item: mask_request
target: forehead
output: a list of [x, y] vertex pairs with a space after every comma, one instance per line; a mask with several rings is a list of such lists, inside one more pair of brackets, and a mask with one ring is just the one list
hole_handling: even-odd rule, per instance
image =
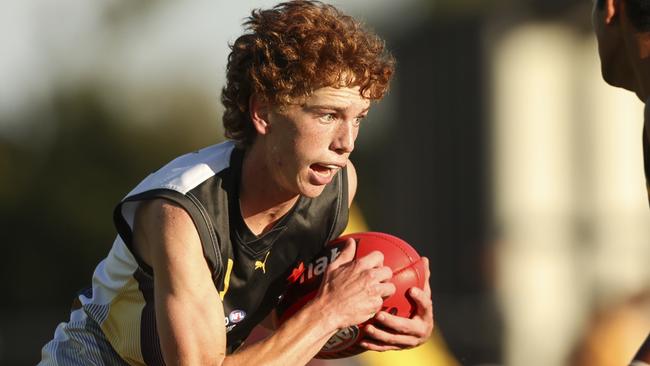
[[339, 108], [360, 108], [364, 109], [368, 107], [370, 103], [369, 99], [363, 97], [360, 92], [360, 88], [357, 86], [355, 87], [341, 87], [337, 88], [333, 87], [323, 87], [316, 90], [303, 100], [301, 104], [308, 105], [319, 105], [319, 104], [335, 106]]

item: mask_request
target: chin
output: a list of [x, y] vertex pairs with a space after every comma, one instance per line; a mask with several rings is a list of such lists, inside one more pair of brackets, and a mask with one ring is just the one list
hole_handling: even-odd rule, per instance
[[622, 78], [606, 77], [608, 76], [603, 75], [603, 79], [604, 79], [606, 83], [612, 86], [624, 89], [634, 93], [639, 94], [638, 88], [638, 84], [633, 80], [626, 79]]
[[321, 186], [308, 184], [308, 185], [301, 187], [300, 192], [301, 195], [310, 198], [315, 198], [321, 195], [324, 190], [325, 186], [325, 185]]
[[618, 80], [616, 78], [612, 77], [605, 73], [603, 73], [603, 80], [609, 85], [614, 87], [625, 88], [623, 84]]
[[626, 60], [618, 59], [616, 63], [611, 60], [607, 63], [604, 58], [601, 64], [601, 73], [604, 81], [611, 86], [622, 88], [635, 93], [638, 93], [638, 88], [639, 86], [632, 67], [626, 63]]

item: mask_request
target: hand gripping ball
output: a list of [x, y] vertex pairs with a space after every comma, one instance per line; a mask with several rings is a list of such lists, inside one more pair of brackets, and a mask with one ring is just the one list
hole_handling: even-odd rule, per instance
[[[346, 239], [352, 238], [357, 242], [355, 259], [361, 258], [375, 250], [382, 252], [384, 256], [384, 265], [390, 267], [394, 274], [390, 281], [396, 286], [396, 292], [391, 297], [384, 299], [382, 310], [401, 317], [413, 317], [417, 308], [415, 302], [407, 295], [407, 291], [413, 287], [424, 288], [425, 274], [424, 264], [416, 251], [406, 242], [392, 235], [376, 232], [364, 232], [342, 236], [329, 243], [319, 255], [308, 265], [301, 266], [291, 274], [289, 286], [277, 307], [280, 323], [291, 317], [316, 295], [327, 266], [333, 261], [343, 249]], [[339, 358], [352, 356], [365, 351], [359, 344], [365, 337], [365, 325], [373, 323], [374, 317], [362, 324], [354, 325], [340, 330], [330, 338], [315, 357], [324, 359]]]

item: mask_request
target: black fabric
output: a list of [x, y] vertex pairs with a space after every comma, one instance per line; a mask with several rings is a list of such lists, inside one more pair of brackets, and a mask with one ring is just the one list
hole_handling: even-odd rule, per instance
[[214, 278], [218, 277], [222, 268], [221, 260], [218, 249], [218, 243], [213, 234], [213, 229], [209, 226], [209, 222], [206, 218], [206, 213], [202, 211], [203, 207], [199, 204], [194, 196], [190, 194], [184, 195], [176, 191], [168, 189], [155, 189], [131, 196], [119, 203], [114, 210], [114, 222], [118, 233], [135, 258], [141, 268], [149, 275], [153, 274], [151, 267], [141, 259], [139, 255], [133, 250], [132, 235], [132, 231], [122, 214], [122, 208], [125, 203], [161, 198], [175, 202], [185, 209], [190, 215], [197, 230], [202, 243], [204, 256], [207, 261]]
[[[222, 262], [226, 268], [229, 259], [233, 261], [227, 291], [223, 299], [224, 315], [226, 319], [232, 314], [247, 314], [241, 322], [234, 323], [227, 319], [227, 335], [228, 353], [233, 352], [245, 339], [256, 325], [264, 319], [276, 305], [279, 297], [286, 290], [287, 278], [300, 262], [310, 261], [328, 241], [339, 236], [346, 226], [348, 217], [347, 186], [347, 170], [340, 171], [332, 182], [326, 186], [322, 194], [314, 199], [300, 197], [292, 209], [274, 225], [272, 229], [258, 237], [251, 233], [241, 216], [238, 194], [243, 156], [242, 150], [234, 150], [231, 157], [230, 168], [218, 173], [212, 181], [200, 185], [189, 193], [194, 195], [205, 205], [204, 209], [212, 220], [221, 250]], [[224, 270], [214, 283], [219, 291], [224, 291], [226, 274]], [[257, 261], [262, 267], [256, 267]]]
[[[238, 194], [244, 151], [234, 148], [230, 157], [229, 167], [208, 178], [185, 194], [166, 189], [155, 189], [129, 197], [117, 206], [114, 217], [118, 232], [128, 247], [132, 248], [132, 229], [121, 214], [124, 203], [155, 198], [170, 199], [183, 207], [190, 215], [198, 230], [206, 260], [211, 267], [213, 280], [217, 291], [224, 292], [223, 303], [227, 334], [227, 350], [230, 354], [239, 347], [248, 336], [254, 327], [266, 317], [278, 303], [278, 298], [285, 291], [291, 271], [302, 262], [310, 262], [327, 242], [339, 236], [346, 226], [348, 218], [348, 202], [347, 169], [341, 169], [317, 198], [300, 197], [292, 209], [267, 232], [259, 237], [252, 234], [245, 224], [240, 211]], [[153, 305], [147, 299], [144, 316], [155, 318]], [[155, 347], [158, 343], [147, 338], [147, 343], [152, 347], [147, 352], [155, 358], [159, 351]], [[153, 275], [150, 267], [136, 256], [138, 262], [145, 274]], [[153, 328], [149, 323], [147, 333], [153, 332], [157, 341], [154, 321]], [[233, 262], [232, 269], [228, 274], [229, 260]]]
[[134, 273], [134, 277], [138, 283], [139, 288], [145, 300], [145, 305], [141, 312], [140, 339], [140, 345], [143, 359], [146, 364], [151, 366], [156, 365], [165, 365], [161, 347], [158, 336], [157, 330], [155, 310], [155, 301], [153, 291], [153, 278], [139, 269]]
[[636, 354], [634, 358], [634, 360], [642, 361], [647, 362], [645, 363], [650, 362], [650, 332], [641, 347]]

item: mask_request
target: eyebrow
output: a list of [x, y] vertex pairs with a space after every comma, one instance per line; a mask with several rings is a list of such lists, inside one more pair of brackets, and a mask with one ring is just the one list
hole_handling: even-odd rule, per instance
[[[346, 109], [345, 107], [335, 106], [336, 105], [320, 104], [315, 104], [313, 105], [305, 105], [305, 108], [310, 109], [327, 109], [336, 111], [340, 113], [345, 111]], [[370, 107], [369, 105], [368, 107], [361, 111], [359, 114], [367, 113], [369, 111]]]

